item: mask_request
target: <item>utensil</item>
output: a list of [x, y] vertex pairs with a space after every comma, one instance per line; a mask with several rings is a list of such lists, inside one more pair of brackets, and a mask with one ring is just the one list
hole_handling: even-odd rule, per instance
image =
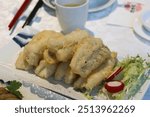
[[32, 0], [25, 0], [23, 4], [21, 6], [18, 11], [15, 15], [14, 17], [8, 26], [9, 30], [11, 30], [11, 29], [17, 22], [17, 21], [22, 14], [28, 6], [31, 1]]
[[39, 0], [35, 6], [30, 14], [23, 25], [22, 28], [24, 28], [24, 26], [29, 25], [36, 14], [39, 9], [43, 4], [43, 1], [41, 0]]

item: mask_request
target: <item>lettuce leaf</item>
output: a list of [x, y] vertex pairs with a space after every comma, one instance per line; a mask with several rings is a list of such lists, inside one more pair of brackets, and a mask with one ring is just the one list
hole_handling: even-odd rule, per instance
[[[108, 92], [104, 90], [105, 91], [104, 94], [106, 94], [107, 97], [109, 93], [110, 100], [111, 99], [118, 99], [116, 100], [125, 99], [130, 99], [135, 96], [135, 95], [140, 89], [145, 82], [150, 76], [150, 62], [147, 61], [138, 55], [134, 57], [130, 56], [127, 57], [117, 63], [116, 67], [122, 67], [124, 68], [122, 72], [116, 77], [115, 78], [114, 80], [121, 80], [125, 85], [125, 87], [123, 91], [117, 93], [111, 94]], [[150, 58], [150, 55], [149, 56]]]

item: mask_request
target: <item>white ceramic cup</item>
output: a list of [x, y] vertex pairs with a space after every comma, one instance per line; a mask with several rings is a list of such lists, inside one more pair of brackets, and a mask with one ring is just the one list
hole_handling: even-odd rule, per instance
[[[88, 8], [89, 0], [55, 0], [56, 10], [56, 14], [60, 25], [62, 29], [62, 32], [65, 34], [69, 33], [78, 28], [80, 29], [84, 29], [85, 24], [87, 20], [88, 14]], [[64, 6], [69, 4], [78, 4], [78, 6], [74, 6], [72, 7]]]

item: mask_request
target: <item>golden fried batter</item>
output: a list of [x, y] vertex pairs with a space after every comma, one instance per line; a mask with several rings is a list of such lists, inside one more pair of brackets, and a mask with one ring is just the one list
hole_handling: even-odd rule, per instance
[[58, 60], [56, 58], [55, 54], [54, 54], [50, 52], [49, 51], [47, 48], [45, 51], [44, 49], [43, 57], [45, 61], [46, 59], [46, 62], [50, 64], [54, 64], [58, 63]]
[[55, 73], [55, 79], [58, 80], [62, 80], [62, 79], [65, 75], [67, 71], [68, 66], [69, 68], [70, 61], [68, 62], [61, 62], [58, 66]]
[[27, 60], [26, 62], [26, 56], [25, 58], [24, 52], [20, 52], [15, 64], [16, 68], [19, 69], [24, 70], [28, 70], [32, 69], [32, 66], [28, 64]]
[[43, 31], [34, 36], [30, 43], [26, 45], [24, 49], [24, 53], [26, 57], [26, 61], [30, 64], [29, 65], [36, 66], [40, 63], [39, 62], [42, 58], [43, 52], [47, 47], [47, 41], [53, 38], [55, 39], [57, 38], [61, 38], [59, 37], [64, 36], [60, 33], [59, 33], [52, 31], [47, 30]]
[[86, 78], [83, 78], [81, 77], [77, 79], [79, 80], [75, 81], [74, 86], [75, 89], [83, 89], [83, 88], [87, 90], [91, 90], [95, 87], [99, 85], [105, 78], [107, 78], [112, 71], [112, 70], [115, 65], [117, 60], [116, 57], [116, 53], [113, 52], [111, 55], [112, 56], [108, 59], [101, 65], [96, 69]]
[[71, 84], [76, 80], [77, 76], [77, 74], [73, 73], [70, 67], [68, 67], [68, 68], [65, 75], [64, 79], [66, 84]]
[[82, 78], [86, 78], [90, 73], [103, 63], [106, 59], [110, 57], [110, 53], [109, 49], [104, 46], [103, 45], [102, 41], [100, 39], [94, 38], [89, 38], [87, 39], [80, 44], [79, 45], [71, 61], [71, 64], [70, 65], [73, 72], [80, 75]]
[[48, 78], [52, 75], [53, 75], [57, 67], [57, 64], [48, 64], [45, 60], [41, 60], [39, 65], [37, 66], [35, 70], [35, 74], [40, 77], [43, 78], [47, 79]]
[[63, 46], [60, 50], [59, 48], [56, 54], [57, 59], [60, 61], [67, 62], [65, 61], [71, 60], [71, 59], [73, 56], [77, 45], [84, 39], [88, 37], [89, 37], [89, 35], [86, 31], [82, 30], [76, 30], [71, 33], [63, 37], [64, 43], [63, 41]]

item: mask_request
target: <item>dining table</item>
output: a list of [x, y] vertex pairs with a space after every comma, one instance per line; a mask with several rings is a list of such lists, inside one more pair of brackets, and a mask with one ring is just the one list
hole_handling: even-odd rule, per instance
[[[146, 39], [137, 33], [135, 27], [135, 21], [140, 17], [142, 12], [146, 9], [150, 9], [150, 0], [116, 0], [112, 5], [107, 8], [100, 10], [88, 13], [88, 18], [85, 27], [96, 37], [101, 38], [106, 45], [113, 51], [117, 52], [117, 56], [119, 60], [125, 58], [123, 57], [140, 55], [143, 59], [149, 60], [148, 56], [148, 52], [150, 55], [150, 39]], [[4, 51], [4, 49], [20, 31], [22, 31], [26, 28], [31, 28], [38, 31], [47, 30], [53, 30], [59, 32], [61, 32], [61, 28], [59, 24], [58, 20], [56, 16], [55, 9], [51, 8], [45, 4], [43, 4], [41, 8], [38, 11], [32, 20], [31, 24], [22, 28], [22, 26], [24, 23], [26, 19], [31, 12], [38, 0], [32, 0], [32, 1], [28, 7], [19, 19], [17, 23], [12, 30], [9, 31], [8, 26], [8, 25], [14, 16], [18, 9], [24, 1], [25, 0], [0, 0], [0, 65], [6, 65], [4, 66], [10, 65], [11, 61], [5, 61], [5, 59], [3, 59], [3, 56], [7, 56], [7, 51], [8, 53], [7, 47]], [[131, 3], [133, 2], [135, 7], [137, 7], [137, 9], [133, 12], [128, 10], [128, 8], [123, 4], [126, 3]], [[150, 84], [149, 87], [144, 90], [146, 90], [144, 95], [142, 99], [145, 100], [150, 100]], [[48, 91], [50, 90], [44, 89]]]

